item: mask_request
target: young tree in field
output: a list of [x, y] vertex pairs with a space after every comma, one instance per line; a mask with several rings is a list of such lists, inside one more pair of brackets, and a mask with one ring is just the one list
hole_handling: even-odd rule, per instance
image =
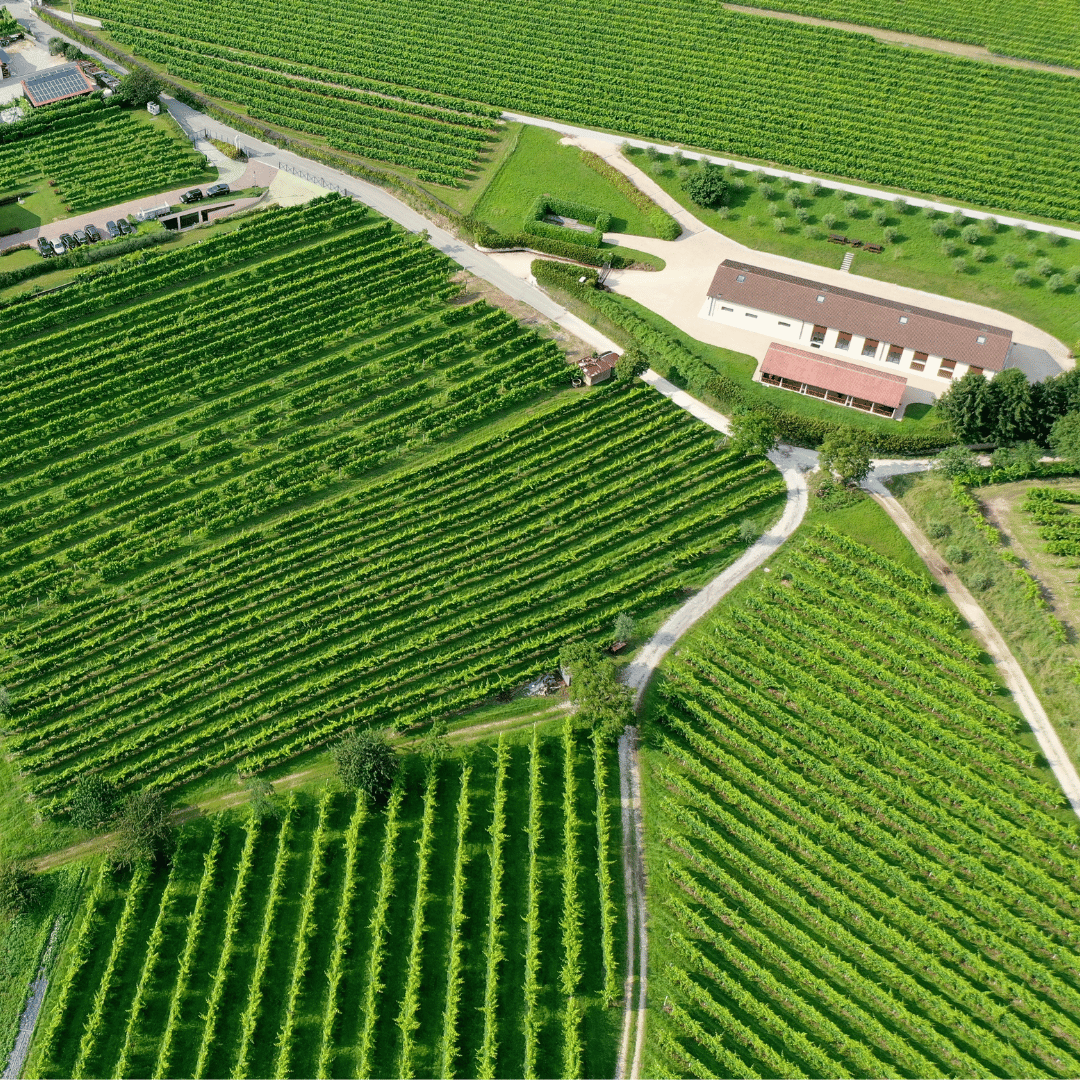
[[249, 810], [254, 821], [260, 821], [265, 818], [272, 818], [276, 819], [281, 817], [283, 809], [274, 797], [274, 792], [272, 783], [264, 777], [255, 774], [240, 778], [248, 793], [249, 799]]
[[686, 191], [693, 202], [700, 206], [707, 207], [715, 207], [723, 201], [727, 193], [728, 186], [722, 169], [706, 165], [702, 169], [690, 175], [686, 185]]
[[1059, 418], [1053, 425], [1050, 436], [1050, 442], [1055, 454], [1065, 459], [1073, 465], [1080, 467], [1080, 412], [1069, 412]]
[[173, 836], [168, 805], [162, 793], [152, 789], [144, 789], [128, 796], [122, 804], [116, 818], [116, 838], [110, 852], [110, 859], [115, 866], [128, 869], [154, 861], [158, 856], [168, 853]]
[[117, 100], [137, 107], [144, 106], [148, 103], [157, 99], [163, 88], [162, 82], [153, 72], [145, 68], [137, 67], [127, 75], [122, 77], [116, 95]]
[[564, 646], [559, 657], [560, 668], [570, 676], [570, 698], [577, 705], [579, 720], [594, 731], [599, 738], [606, 739], [618, 738], [626, 724], [633, 723], [632, 691], [619, 681], [619, 670], [610, 658], [601, 654], [595, 647], [579, 642]]
[[434, 722], [424, 736], [421, 742], [420, 752], [422, 756], [430, 765], [434, 765], [443, 760], [450, 754], [451, 750], [448, 739], [448, 726], [444, 720], [439, 719]]
[[0, 858], [0, 914], [14, 916], [29, 910], [33, 905], [38, 895], [38, 880], [35, 874], [23, 864], [6, 858]]
[[739, 453], [746, 456], [765, 455], [775, 448], [778, 438], [776, 423], [772, 415], [758, 410], [741, 409], [734, 412], [731, 421], [731, 446]]
[[934, 460], [934, 468], [949, 478], [960, 478], [971, 475], [979, 468], [978, 462], [974, 454], [965, 446], [961, 444], [956, 444], [944, 449]]
[[937, 403], [938, 410], [962, 442], [976, 443], [986, 441], [992, 432], [994, 424], [991, 409], [991, 385], [982, 374], [969, 372], [953, 384]]
[[90, 774], [79, 779], [74, 787], [70, 816], [72, 821], [77, 827], [89, 830], [98, 830], [107, 824], [116, 812], [120, 801], [120, 793], [115, 783], [97, 774]]
[[854, 431], [840, 430], [829, 435], [821, 445], [819, 453], [821, 469], [827, 474], [834, 473], [846, 484], [858, 484], [867, 478], [871, 468], [871, 460], [869, 454]]
[[399, 761], [386, 732], [380, 729], [366, 728], [360, 731], [349, 732], [334, 746], [333, 755], [340, 779], [347, 790], [363, 792], [369, 800], [381, 803], [388, 797], [399, 765]]
[[615, 617], [613, 628], [613, 642], [628, 642], [633, 635], [635, 622], [632, 616], [629, 612], [621, 612]]
[[615, 377], [619, 380], [628, 381], [642, 374], [649, 369], [650, 364], [646, 356], [639, 349], [629, 349], [617, 360], [614, 371]]
[[1038, 427], [1032, 388], [1024, 372], [1019, 367], [999, 372], [989, 384], [990, 392], [990, 412], [993, 422], [990, 440], [1000, 445], [1011, 445], [1031, 438], [1037, 433]]

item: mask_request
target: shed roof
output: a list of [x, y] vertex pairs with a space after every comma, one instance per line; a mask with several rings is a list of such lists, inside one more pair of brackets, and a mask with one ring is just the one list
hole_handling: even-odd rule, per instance
[[1013, 340], [1010, 330], [734, 261], [726, 259], [717, 269], [707, 295], [768, 312], [821, 325], [997, 372], [1003, 369]]
[[579, 363], [584, 374], [591, 378], [613, 369], [619, 358], [619, 354], [614, 352], [603, 353], [598, 359], [586, 358]]
[[886, 372], [878, 372], [825, 355], [807, 352], [788, 345], [774, 342], [770, 346], [762, 363], [762, 373], [769, 374], [896, 408], [901, 404], [907, 381], [904, 377]]
[[47, 69], [28, 75], [22, 80], [24, 93], [33, 106], [39, 106], [92, 92], [96, 89], [96, 84], [75, 62]]

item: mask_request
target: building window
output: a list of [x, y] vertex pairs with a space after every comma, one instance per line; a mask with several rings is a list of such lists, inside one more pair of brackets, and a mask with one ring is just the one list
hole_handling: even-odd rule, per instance
[[812, 344], [820, 346], [824, 341], [827, 327], [819, 325], [815, 325], [810, 339]]
[[981, 335], [976, 338], [978, 344], [984, 344], [986, 341], [986, 337]]
[[849, 333], [841, 331], [838, 332], [835, 347], [836, 349], [842, 351], [848, 351], [853, 336]]
[[972, 373], [980, 375], [984, 375], [984, 369], [980, 367], [972, 365], [968, 368], [969, 373]]
[[900, 316], [899, 319], [899, 323], [902, 324], [907, 324], [908, 320], [908, 316]]
[[755, 320], [758, 316], [753, 313], [747, 312], [745, 313], [746, 317], [755, 318]]
[[824, 303], [825, 299], [825, 294], [819, 294], [816, 298], [817, 302]]
[[778, 325], [786, 327], [790, 327], [790, 323], [778, 320]]
[[889, 346], [886, 358], [887, 362], [894, 364], [899, 364], [903, 352], [903, 348], [894, 344]]
[[924, 352], [915, 352], [910, 366], [913, 371], [924, 371], [927, 360], [927, 354]]
[[728, 312], [733, 312], [733, 308], [725, 306], [722, 306], [720, 310]]
[[872, 339], [865, 339], [862, 351], [862, 356], [867, 357], [874, 357], [878, 349], [880, 343], [876, 340]]
[[743, 282], [747, 279], [745, 274], [738, 274], [736, 280], [739, 284]]
[[956, 361], [948, 359], [943, 359], [940, 364], [938, 371], [938, 376], [950, 380], [953, 376]]
[[763, 372], [761, 377], [763, 382], [764, 382], [779, 386], [782, 381], [779, 376], [769, 373], [765, 373]]

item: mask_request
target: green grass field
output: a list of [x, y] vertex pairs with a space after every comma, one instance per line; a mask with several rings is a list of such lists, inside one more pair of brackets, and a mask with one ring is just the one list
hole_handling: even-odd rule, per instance
[[[643, 151], [632, 149], [627, 156], [711, 228], [749, 247], [838, 269], [848, 247], [827, 242], [830, 231], [886, 246], [884, 254], [856, 252], [852, 274], [881, 279], [1005, 311], [1048, 331], [1072, 349], [1080, 339], [1080, 241], [1000, 225], [994, 232], [980, 225], [977, 243], [967, 243], [962, 234], [976, 219], [959, 224], [943, 213], [929, 215], [914, 207], [861, 197], [845, 202], [844, 193], [823, 184], [815, 195], [802, 184], [783, 185], [778, 179], [764, 185], [751, 170], [728, 170], [734, 185], [729, 192], [730, 206], [719, 211], [694, 205], [684, 191], [683, 181], [701, 167], [693, 158], [681, 164], [665, 154], [649, 160]], [[1060, 291], [1054, 292], [1047, 284], [1054, 275], [1061, 275]], [[799, 193], [799, 206], [793, 206], [787, 199], [788, 190]], [[885, 229], [895, 230], [895, 241], [886, 244]], [[1018, 271], [1031, 279], [1021, 285], [1015, 280]], [[777, 214], [785, 229], [780, 233], [773, 222]], [[818, 230], [818, 238], [806, 237], [805, 229]], [[874, 220], [874, 214], [885, 217], [881, 224]]]
[[730, 596], [665, 665], [650, 696], [646, 721], [651, 920], [649, 1076], [1070, 1076], [1080, 1055], [1080, 983], [1068, 959], [1080, 895], [1072, 854], [1078, 830], [1052, 777], [1040, 769], [1030, 736], [950, 606], [936, 595], [914, 552], [875, 504], [865, 500], [842, 511], [813, 513], [798, 537]]
[[621, 1012], [608, 1006], [620, 993], [624, 929], [619, 907], [617, 764], [613, 750], [561, 729], [562, 721], [455, 752], [430, 773], [413, 754], [387, 810], [381, 810], [331, 787], [280, 797], [282, 817], [254, 822], [243, 812], [201, 819], [183, 828], [171, 867], [124, 875], [93, 867], [96, 882], [65, 964], [56, 973], [28, 1076], [609, 1076]]

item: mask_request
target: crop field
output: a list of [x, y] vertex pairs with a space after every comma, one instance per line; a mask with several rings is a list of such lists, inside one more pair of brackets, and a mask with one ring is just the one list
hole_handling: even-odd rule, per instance
[[125, 1077], [608, 1076], [613, 1066], [616, 1013], [605, 1008], [621, 993], [617, 810], [609, 805], [618, 780], [614, 750], [566, 731], [490, 742], [424, 771], [415, 760], [384, 811], [329, 788], [321, 796], [292, 794], [278, 819], [237, 814], [200, 820], [183, 828], [171, 866], [125, 874], [95, 868], [84, 915], [51, 994], [28, 1075]]
[[[987, 206], [1056, 218], [1080, 219], [1080, 194], [1072, 180], [1080, 152], [1080, 81], [1067, 76], [1003, 67], [879, 44], [866, 36], [727, 12], [719, 2], [640, 3], [613, 16], [609, 4], [591, 2], [555, 8], [499, 0], [472, 9], [447, 0], [324, 4], [298, 24], [293, 7], [276, 0], [254, 9], [243, 0], [159, 0], [83, 0], [84, 12], [103, 19], [116, 40], [193, 78], [201, 67], [209, 83], [241, 103], [258, 101], [263, 85], [220, 86], [234, 65], [287, 69], [331, 82], [355, 79], [449, 95], [509, 109], [949, 197]], [[301, 109], [296, 124], [313, 131], [320, 118]]]
[[50, 182], [70, 211], [79, 212], [118, 203], [149, 192], [159, 192], [204, 180], [215, 173], [206, 171], [204, 157], [192, 150], [165, 126], [171, 121], [162, 115], [153, 123], [136, 120], [129, 111], [93, 98], [43, 107], [20, 124], [0, 127], [0, 191], [5, 191], [38, 176]]
[[563, 641], [604, 628], [627, 607], [642, 616], [679, 601], [686, 572], [702, 572], [736, 557], [740, 515], [781, 502], [785, 485], [770, 463], [717, 450], [714, 435], [640, 383], [551, 396], [570, 376], [560, 349], [484, 303], [451, 305], [450, 260], [348, 200], [332, 195], [309, 207], [259, 214], [237, 231], [141, 260], [19, 305], [0, 329], [5, 395], [0, 421], [0, 470], [5, 478], [0, 514], [0, 671], [12, 700], [3, 747], [44, 807], [61, 808], [74, 777], [97, 770], [124, 784], [181, 785], [234, 761], [265, 767], [320, 746], [348, 725], [373, 720], [405, 726], [466, 709], [551, 668]]
[[1045, 549], [1048, 554], [1072, 557], [1080, 556], [1080, 516], [1074, 508], [1080, 501], [1080, 495], [1071, 491], [1047, 487], [1030, 489], [1021, 507], [1040, 528], [1040, 534], [1045, 543]]
[[1051, 4], [1032, 4], [1019, 0], [990, 0], [986, 3], [974, 4], [961, 0], [907, 0], [900, 6], [892, 0], [754, 0], [753, 6], [855, 23], [937, 38], [982, 45], [994, 53], [1080, 68], [1080, 4], [1075, 0], [1059, 0]]
[[930, 594], [927, 580], [838, 533], [822, 529], [774, 566], [778, 571], [736, 603], [668, 667], [653, 710], [652, 802], [655, 812], [653, 965], [650, 1075], [800, 1077], [1075, 1076], [1080, 1069], [1080, 980], [1074, 960], [1080, 888], [1075, 857], [1076, 823], [1061, 813], [1063, 794], [1031, 769], [1036, 756], [1018, 737], [1021, 723], [1006, 710], [953, 612]]

